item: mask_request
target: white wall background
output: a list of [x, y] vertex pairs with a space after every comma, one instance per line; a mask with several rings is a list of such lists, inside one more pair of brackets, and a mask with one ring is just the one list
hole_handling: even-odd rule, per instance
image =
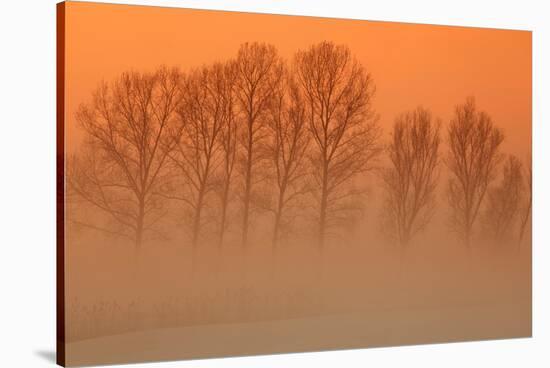
[[[0, 367], [41, 367], [54, 365], [55, 344], [55, 0], [12, 0], [0, 2], [0, 352]], [[360, 1], [346, 0], [265, 0], [261, 1], [231, 0], [204, 1], [194, 0], [130, 0], [112, 2], [272, 13], [440, 24], [522, 29], [533, 30], [534, 67], [533, 72], [534, 180], [534, 338], [525, 339], [312, 353], [149, 364], [148, 367], [246, 368], [251, 367], [393, 367], [550, 367], [550, 235], [549, 231], [550, 183], [549, 165], [550, 155], [550, 77], [550, 15], [548, 2], [540, 0], [471, 0], [453, 1], [431, 0], [364, 0]]]

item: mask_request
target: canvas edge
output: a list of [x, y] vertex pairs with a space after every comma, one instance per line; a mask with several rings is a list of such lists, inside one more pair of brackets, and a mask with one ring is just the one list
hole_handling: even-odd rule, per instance
[[65, 250], [64, 248], [65, 242], [65, 151], [64, 147], [65, 141], [65, 26], [65, 2], [56, 3], [56, 122], [56, 363], [61, 366], [66, 366], [65, 337]]
[[[268, 13], [226, 9], [216, 9], [193, 7], [167, 6], [148, 4], [118, 3], [112, 3], [100, 1], [88, 1], [70, 0], [56, 3], [56, 342], [56, 364], [64, 367], [67, 366], [66, 358], [65, 269], [65, 164], [65, 77], [66, 55], [66, 3], [79, 3], [103, 5], [149, 7], [198, 11], [251, 14], [256, 15], [282, 16], [351, 21], [359, 21], [381, 23], [396, 23], [413, 25], [460, 28], [469, 28], [487, 30], [525, 32], [529, 34], [531, 49], [531, 87], [533, 87], [534, 66], [533, 37], [535, 29], [519, 29], [456, 25], [376, 20], [359, 18], [337, 17], [297, 14]], [[308, 353], [317, 352], [356, 350], [405, 346], [415, 346], [454, 343], [507, 340], [514, 339], [533, 338], [533, 273], [531, 269], [531, 330], [528, 335], [474, 340], [464, 340], [397, 345], [385, 345], [369, 347], [358, 347], [315, 350], [306, 350], [283, 352], [269, 352], [247, 355], [228, 355], [214, 358], [224, 358]], [[531, 118], [531, 142], [529, 154], [533, 159], [533, 138], [535, 124]], [[152, 360], [128, 362], [128, 364], [159, 362], [165, 361]], [[213, 359], [200, 357], [187, 359], [167, 360], [168, 361], [187, 361], [197, 359]], [[534, 105], [532, 88], [531, 107]], [[533, 228], [532, 216], [529, 227]], [[533, 266], [533, 252], [530, 259]]]

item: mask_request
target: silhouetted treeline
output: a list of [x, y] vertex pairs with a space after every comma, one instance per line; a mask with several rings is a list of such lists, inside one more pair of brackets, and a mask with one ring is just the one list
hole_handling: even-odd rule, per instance
[[[78, 216], [82, 225], [131, 239], [138, 254], [144, 241], [152, 237], [165, 235], [158, 225], [168, 215], [178, 218], [194, 254], [205, 238], [223, 248], [229, 226], [240, 235], [240, 243], [244, 251], [251, 246], [250, 236], [257, 213], [270, 214], [270, 234], [264, 237], [274, 250], [292, 235], [292, 225], [298, 217], [307, 218], [313, 226], [310, 231], [320, 252], [325, 247], [327, 238], [337, 234], [367, 203], [362, 182], [369, 171], [378, 171], [385, 194], [383, 213], [386, 231], [402, 246], [408, 246], [418, 232], [428, 229], [439, 201], [446, 203], [450, 211], [450, 228], [468, 248], [478, 229], [497, 242], [513, 238], [519, 243], [525, 234], [531, 211], [531, 168], [513, 155], [505, 156], [501, 149], [504, 134], [487, 113], [479, 110], [473, 97], [458, 105], [447, 125], [422, 106], [396, 116], [388, 142], [384, 141], [374, 102], [376, 88], [374, 78], [346, 46], [322, 42], [295, 53], [289, 61], [282, 58], [274, 46], [261, 43], [244, 43], [234, 58], [186, 71], [161, 67], [153, 72], [127, 72], [114, 80], [100, 85], [86, 104], [81, 105], [76, 117], [85, 137], [81, 150], [69, 162], [67, 177], [71, 194], [108, 215], [109, 221], [97, 223]], [[438, 190], [445, 191], [446, 197], [438, 196]]]

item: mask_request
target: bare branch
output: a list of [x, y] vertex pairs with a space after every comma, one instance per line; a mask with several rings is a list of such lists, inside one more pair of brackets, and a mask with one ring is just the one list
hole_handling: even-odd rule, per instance
[[425, 227], [431, 218], [435, 204], [435, 192], [438, 176], [437, 168], [439, 161], [440, 129], [440, 122], [434, 122], [428, 110], [418, 107], [416, 110], [402, 114], [396, 118], [391, 136], [391, 140], [386, 149], [391, 165], [387, 168], [382, 170], [382, 177], [386, 190], [385, 217], [391, 233], [396, 235], [397, 239], [402, 246], [407, 246], [414, 235]]
[[[373, 160], [380, 151], [377, 141], [380, 134], [375, 113], [372, 104], [375, 88], [372, 78], [352, 55], [348, 47], [326, 42], [322, 42], [304, 51], [296, 52], [294, 63], [298, 87], [304, 96], [308, 126], [314, 145], [310, 158], [314, 179], [316, 195], [319, 199], [318, 236], [320, 250], [324, 247], [326, 229], [334, 222], [330, 218], [336, 215], [329, 205], [332, 196], [345, 189], [354, 177], [371, 169]], [[354, 206], [349, 206], [350, 211], [355, 211]]]
[[470, 96], [464, 104], [456, 107], [454, 116], [448, 129], [448, 139], [449, 151], [445, 162], [451, 173], [448, 189], [448, 197], [452, 212], [451, 224], [460, 237], [469, 248], [474, 226], [487, 191], [490, 184], [495, 178], [497, 168], [502, 159], [499, 149], [504, 137], [500, 129], [494, 126], [490, 117], [484, 112], [477, 111], [474, 98]]

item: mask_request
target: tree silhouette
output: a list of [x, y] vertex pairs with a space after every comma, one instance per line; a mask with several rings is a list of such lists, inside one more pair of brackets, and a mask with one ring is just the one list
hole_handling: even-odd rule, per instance
[[162, 197], [158, 194], [164, 181], [167, 156], [174, 147], [169, 137], [174, 127], [175, 111], [179, 101], [178, 86], [180, 78], [179, 70], [162, 67], [153, 73], [143, 73], [131, 72], [123, 74], [111, 84], [103, 83], [94, 94], [91, 103], [81, 105], [76, 116], [85, 135], [84, 147], [79, 157], [74, 159], [67, 176], [71, 190], [88, 203], [108, 214], [115, 223], [107, 229], [84, 221], [91, 227], [133, 239], [137, 254], [141, 248], [144, 236], [147, 232], [154, 231], [154, 225], [163, 217]]
[[396, 118], [391, 135], [391, 140], [386, 149], [392, 166], [382, 171], [382, 178], [387, 191], [386, 206], [386, 214], [391, 233], [396, 234], [398, 242], [403, 246], [407, 246], [414, 235], [425, 227], [432, 217], [435, 204], [435, 192], [438, 176], [437, 168], [439, 160], [440, 132], [440, 122], [434, 122], [429, 111], [419, 106], [416, 110], [402, 114]]
[[327, 230], [342, 220], [346, 213], [351, 207], [346, 200], [357, 194], [347, 186], [355, 176], [370, 169], [372, 159], [381, 151], [376, 143], [379, 136], [377, 121], [372, 105], [375, 87], [371, 76], [352, 56], [348, 47], [327, 42], [323, 42], [296, 53], [294, 63], [298, 84], [304, 96], [308, 125], [314, 144], [311, 160], [316, 196], [318, 203], [318, 244], [320, 252], [324, 247]]
[[269, 160], [274, 172], [276, 190], [275, 197], [275, 203], [272, 209], [274, 216], [272, 243], [273, 251], [277, 247], [282, 230], [288, 225], [287, 210], [298, 198], [309, 190], [304, 178], [308, 173], [305, 160], [310, 138], [306, 118], [305, 102], [295, 82], [288, 71], [285, 74], [284, 82], [277, 86], [270, 108], [270, 115], [268, 121], [270, 132], [267, 147]]
[[269, 104], [277, 85], [280, 81], [282, 76], [283, 64], [274, 46], [261, 43], [246, 43], [240, 46], [236, 60], [236, 70], [237, 74], [236, 87], [236, 94], [239, 108], [242, 118], [242, 126], [238, 136], [242, 154], [240, 158], [240, 169], [244, 182], [242, 198], [243, 205], [242, 234], [242, 246], [246, 247], [248, 239], [250, 210], [253, 193], [253, 187], [257, 183], [256, 170], [263, 158], [257, 151], [259, 145], [265, 140], [266, 130], [265, 117], [267, 113]]
[[502, 178], [499, 184], [495, 187], [490, 189], [488, 193], [488, 201], [485, 216], [485, 222], [492, 239], [497, 242], [502, 242], [510, 238], [517, 221], [521, 205], [523, 186], [522, 164], [518, 158], [510, 154], [502, 168]]
[[499, 148], [504, 138], [501, 130], [495, 127], [489, 115], [482, 111], [477, 110], [474, 97], [469, 97], [465, 103], [456, 107], [454, 116], [448, 129], [448, 140], [449, 150], [446, 161], [451, 175], [448, 188], [448, 197], [452, 212], [451, 223], [454, 229], [467, 247], [470, 248], [473, 229], [488, 188], [490, 184], [495, 178], [497, 167], [501, 159]]
[[178, 185], [171, 187], [177, 192], [170, 197], [183, 201], [187, 206], [189, 213], [191, 242], [194, 256], [196, 251], [201, 233], [204, 211], [207, 206], [209, 193], [215, 188], [215, 172], [223, 162], [222, 147], [220, 140], [228, 114], [228, 96], [231, 92], [232, 86], [227, 83], [227, 67], [220, 63], [196, 70], [187, 77], [182, 85], [182, 101], [178, 110], [179, 121], [182, 134], [174, 137], [176, 143], [175, 148], [170, 155], [171, 160], [179, 170], [181, 177]]
[[218, 240], [218, 247], [223, 246], [224, 237], [228, 222], [227, 218], [229, 207], [237, 151], [237, 135], [238, 131], [237, 120], [237, 113], [235, 103], [236, 66], [234, 62], [228, 62], [225, 67], [225, 84], [225, 114], [219, 137], [222, 153], [222, 158], [221, 169], [216, 180], [216, 193], [218, 194], [220, 202], [220, 218]]
[[519, 236], [519, 240], [518, 247], [521, 246], [521, 243], [525, 234], [526, 229], [528, 224], [531, 217], [532, 203], [532, 164], [530, 156], [528, 162], [526, 166], [526, 175], [524, 175], [525, 181], [525, 185], [527, 192], [527, 197], [526, 204], [521, 217]]

